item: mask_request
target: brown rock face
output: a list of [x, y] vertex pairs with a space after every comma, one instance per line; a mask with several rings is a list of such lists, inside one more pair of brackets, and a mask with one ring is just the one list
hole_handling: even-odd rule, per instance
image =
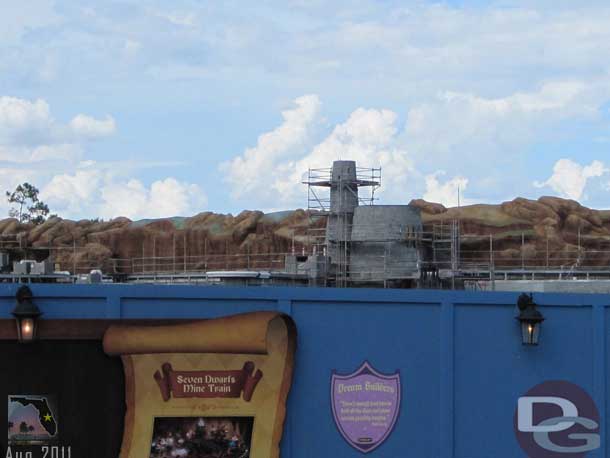
[[[40, 226], [25, 225], [12, 218], [0, 220], [0, 240], [12, 240], [21, 233], [21, 243], [31, 247], [48, 250], [60, 269], [82, 273], [98, 267], [108, 273], [130, 273], [164, 271], [244, 269], [249, 268], [265, 270], [283, 268], [283, 255], [294, 248], [296, 252], [309, 251], [307, 232], [313, 216], [302, 210], [267, 214], [257, 211], [243, 211], [237, 216], [204, 212], [189, 218], [175, 218], [133, 222], [126, 218], [118, 218], [105, 222], [85, 220], [75, 221], [52, 218]], [[425, 230], [432, 231], [433, 226], [448, 226], [452, 220], [459, 220], [461, 232], [461, 261], [488, 264], [490, 240], [494, 250], [493, 257], [496, 265], [508, 267], [533, 266], [610, 266], [610, 210], [591, 210], [574, 201], [551, 197], [543, 197], [537, 200], [519, 198], [499, 205], [472, 205], [454, 209], [419, 199], [410, 203], [420, 209]], [[325, 218], [313, 218], [315, 227], [324, 230]]]
[[20, 234], [23, 244], [36, 249], [49, 249], [52, 259], [60, 270], [82, 273], [98, 268], [108, 273], [133, 273], [158, 271], [211, 270], [254, 268], [266, 269], [283, 267], [283, 254], [292, 250], [293, 242], [296, 250], [303, 250], [310, 216], [303, 210], [292, 211], [266, 215], [259, 211], [245, 211], [236, 216], [205, 212], [190, 218], [163, 219], [133, 222], [126, 218], [119, 218], [104, 222], [86, 220], [74, 221], [53, 217], [40, 226], [23, 225], [12, 219], [0, 220], [0, 232], [4, 238]]
[[420, 209], [422, 213], [434, 214], [438, 214], [446, 212], [447, 208], [441, 204], [437, 203], [429, 202], [422, 199], [414, 199], [410, 201], [409, 205]]
[[431, 204], [424, 201], [411, 202], [421, 209], [423, 222], [429, 228], [433, 225], [448, 224], [453, 220], [459, 220], [461, 232], [461, 259], [465, 262], [488, 263], [490, 259], [490, 242], [493, 247], [494, 264], [505, 267], [536, 266], [566, 267], [575, 265], [584, 266], [610, 266], [610, 211], [589, 209], [574, 201], [555, 197], [542, 197], [536, 201], [520, 198], [497, 205], [473, 205], [439, 211], [438, 204]]

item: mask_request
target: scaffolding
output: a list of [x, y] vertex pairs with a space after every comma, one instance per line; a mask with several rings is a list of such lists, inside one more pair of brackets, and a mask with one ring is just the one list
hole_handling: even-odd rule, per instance
[[301, 183], [308, 185], [308, 209], [316, 212], [328, 214], [331, 212], [331, 198], [329, 192], [324, 193], [316, 188], [328, 191], [334, 186], [338, 186], [339, 182], [345, 186], [349, 185], [357, 188], [364, 187], [370, 187], [370, 192], [368, 196], [363, 196], [358, 193], [355, 197], [358, 199], [359, 205], [373, 205], [376, 200], [375, 191], [381, 187], [381, 168], [366, 168], [354, 166], [355, 172], [355, 176], [342, 177], [338, 181], [333, 179], [333, 168], [310, 168]]
[[[453, 288], [459, 271], [460, 247], [460, 225], [458, 220], [432, 225], [428, 233], [420, 226], [407, 225], [398, 229], [399, 237], [388, 237], [389, 232], [396, 232], [397, 228], [391, 229], [388, 218], [371, 218], [370, 222], [354, 224], [355, 207], [373, 206], [376, 200], [375, 192], [381, 185], [381, 168], [357, 168], [354, 161], [335, 161], [332, 168], [309, 169], [302, 182], [308, 186], [308, 213], [310, 217], [310, 228], [307, 239], [314, 253], [322, 253], [321, 260], [326, 263], [324, 269], [331, 284], [341, 287], [360, 282], [369, 282], [373, 279], [383, 278], [383, 285], [387, 285], [389, 281], [414, 280], [421, 283], [422, 267], [435, 272], [434, 276], [438, 279], [440, 271], [443, 277], [451, 278]], [[405, 252], [405, 247], [412, 249], [415, 254]], [[365, 196], [359, 188], [364, 188], [369, 191]], [[354, 240], [354, 229], [359, 233]], [[364, 231], [367, 235], [359, 234]]]
[[[355, 207], [363, 205], [373, 205], [376, 199], [375, 192], [381, 185], [381, 168], [372, 168], [356, 167], [355, 161], [335, 161], [332, 168], [310, 168], [302, 183], [307, 185], [308, 191], [308, 213], [310, 217], [308, 240], [313, 249], [313, 253], [322, 253], [325, 261], [324, 271], [328, 273], [335, 285], [339, 287], [347, 286], [349, 274], [349, 261], [352, 221]], [[360, 188], [366, 188], [369, 192], [364, 196], [359, 192]], [[326, 224], [322, 228], [320, 223], [322, 219]]]
[[28, 245], [24, 243], [24, 233], [18, 233], [16, 234], [0, 234], [0, 250], [22, 249]]
[[[583, 280], [610, 279], [610, 240], [602, 240], [591, 235], [574, 232], [566, 238], [567, 245], [554, 245], [551, 240], [530, 230], [516, 231], [512, 233], [460, 234], [457, 222], [448, 220], [424, 226], [422, 232], [413, 231], [409, 228], [375, 225], [368, 226], [366, 231], [379, 233], [379, 237], [369, 241], [380, 248], [366, 254], [359, 270], [351, 264], [349, 286], [365, 285], [367, 277], [381, 275], [400, 280], [400, 275], [393, 273], [406, 265], [393, 265], [395, 252], [385, 239], [384, 232], [401, 232], [403, 239], [423, 250], [421, 261], [421, 273], [438, 272], [435, 282], [426, 282], [422, 276], [419, 287], [461, 288], [465, 284], [492, 284], [497, 280]], [[70, 242], [62, 244], [32, 247], [22, 245], [23, 250], [48, 252], [56, 273], [82, 275], [97, 269], [121, 281], [129, 281], [129, 277], [135, 275], [144, 278], [157, 278], [162, 274], [167, 274], [177, 281], [199, 278], [197, 274], [218, 271], [257, 271], [286, 272], [286, 257], [297, 254], [305, 258], [315, 254], [315, 247], [296, 241], [294, 250], [256, 251], [246, 247], [240, 250], [213, 250], [209, 247], [201, 252], [189, 248], [190, 242], [207, 247], [205, 242], [190, 240], [185, 236], [165, 244], [163, 249], [152, 239], [142, 240], [141, 255], [130, 257], [87, 257], [87, 247]], [[16, 236], [6, 236], [7, 246], [19, 246]], [[342, 280], [340, 271], [332, 274], [330, 285], [339, 277], [339, 285]], [[8, 274], [1, 281], [14, 281], [18, 276]], [[350, 249], [361, 242], [350, 240]], [[401, 277], [414, 283], [414, 278]], [[345, 227], [350, 233], [353, 225]], [[324, 256], [316, 256], [322, 263]]]

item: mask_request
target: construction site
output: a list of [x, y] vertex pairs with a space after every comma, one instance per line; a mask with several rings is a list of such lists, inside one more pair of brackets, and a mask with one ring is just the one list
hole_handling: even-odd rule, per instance
[[586, 209], [575, 202], [543, 197], [536, 202], [518, 198], [497, 208], [490, 206], [471, 206], [446, 209], [438, 204], [414, 201], [407, 205], [379, 205], [377, 194], [382, 184], [382, 169], [358, 167], [354, 161], [335, 161], [329, 169], [309, 169], [304, 175], [303, 184], [307, 192], [307, 209], [277, 213], [245, 212], [236, 217], [206, 213], [195, 217], [133, 222], [121, 217], [107, 222], [54, 220], [30, 229], [11, 220], [0, 229], [0, 280], [6, 282], [85, 282], [182, 283], [340, 287], [429, 288], [495, 290], [527, 289], [537, 291], [610, 291], [610, 216], [605, 212]]

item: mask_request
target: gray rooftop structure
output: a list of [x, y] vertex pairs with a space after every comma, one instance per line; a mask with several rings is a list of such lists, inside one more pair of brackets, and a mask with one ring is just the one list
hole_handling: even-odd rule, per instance
[[[327, 216], [323, 245], [325, 269], [316, 268], [315, 272], [324, 273], [326, 282], [338, 286], [346, 286], [356, 283], [367, 284], [419, 279], [419, 249], [417, 241], [422, 232], [422, 224], [419, 209], [406, 205], [374, 205], [374, 192], [381, 184], [381, 169], [357, 167], [355, 160], [334, 161], [331, 169], [310, 169], [305, 183], [309, 186], [309, 209], [312, 214]], [[370, 197], [363, 197], [360, 193], [361, 187], [370, 190]], [[321, 263], [318, 255], [316, 264]]]
[[349, 265], [350, 278], [352, 282], [383, 282], [419, 278], [419, 255], [416, 242], [419, 235], [422, 231], [422, 223], [419, 209], [405, 205], [376, 205], [359, 207], [355, 209], [351, 234], [351, 245]]

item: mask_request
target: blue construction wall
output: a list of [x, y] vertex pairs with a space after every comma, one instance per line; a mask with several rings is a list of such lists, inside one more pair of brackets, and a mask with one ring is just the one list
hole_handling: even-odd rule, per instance
[[[394, 431], [387, 441], [368, 456], [430, 458], [515, 458], [524, 456], [513, 434], [513, 419], [517, 398], [535, 385], [547, 380], [566, 380], [581, 386], [593, 397], [601, 413], [601, 448], [586, 456], [609, 457], [607, 387], [610, 366], [607, 362], [610, 295], [535, 294], [534, 298], [545, 317], [539, 347], [526, 347], [521, 344], [519, 326], [515, 319], [517, 294], [402, 290], [171, 286], [131, 285], [33, 285], [32, 289], [36, 303], [44, 313], [44, 318], [130, 319], [145, 318], [209, 318], [257, 310], [277, 310], [293, 316], [298, 329], [298, 346], [293, 384], [289, 399], [288, 416], [282, 447], [282, 456], [286, 458], [333, 457], [358, 457], [363, 455], [345, 443], [334, 425], [329, 399], [331, 372], [351, 373], [366, 359], [378, 370], [385, 373], [401, 372], [403, 392], [401, 412]], [[17, 285], [0, 285], [0, 318], [10, 318]]]

